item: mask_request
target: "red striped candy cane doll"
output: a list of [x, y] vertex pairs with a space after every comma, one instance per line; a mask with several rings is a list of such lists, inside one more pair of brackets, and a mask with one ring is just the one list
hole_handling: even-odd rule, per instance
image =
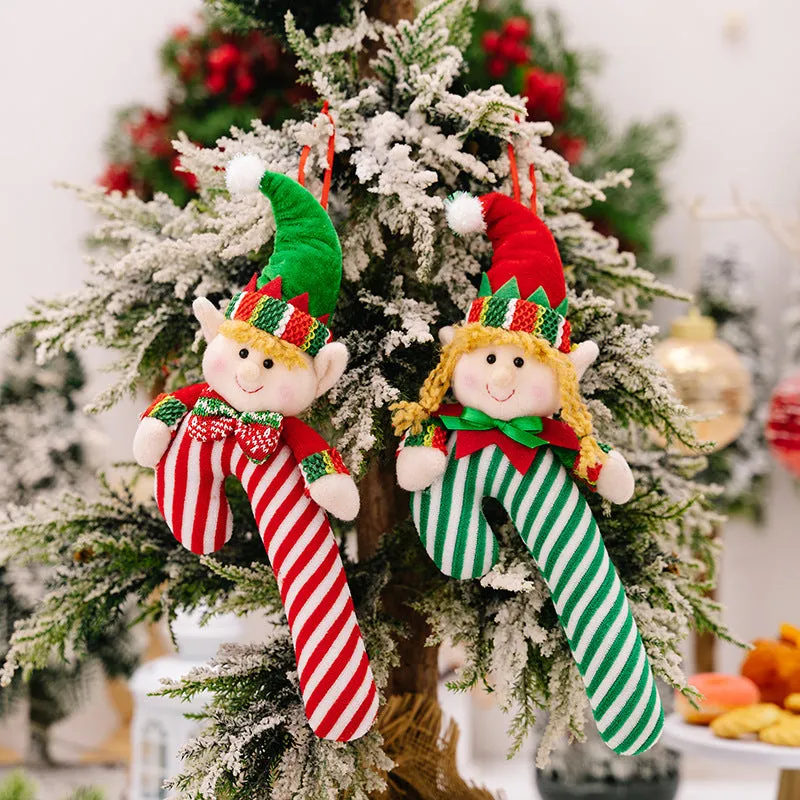
[[[317, 313], [336, 295], [341, 274], [341, 250], [330, 220], [311, 194], [287, 177], [262, 171], [259, 180], [262, 191], [270, 197], [278, 228], [274, 253], [264, 272], [231, 300], [223, 313], [203, 297], [193, 305], [207, 343], [202, 365], [205, 382], [159, 396], [143, 415], [133, 444], [137, 462], [156, 469], [156, 502], [177, 539], [192, 552], [203, 554], [219, 550], [232, 534], [232, 515], [224, 491], [224, 479], [234, 475], [244, 486], [277, 581], [295, 649], [300, 686], [309, 723], [318, 736], [343, 742], [358, 738], [368, 732], [377, 714], [378, 696], [337, 546], [325, 511], [345, 520], [354, 520], [360, 506], [357, 488], [337, 452], [297, 417], [334, 385], [346, 368], [347, 350], [342, 343], [332, 342], [326, 315]], [[323, 280], [328, 296], [320, 299], [315, 286], [287, 301], [284, 288], [304, 288], [303, 281]], [[304, 236], [295, 223], [291, 241], [281, 240], [282, 226], [288, 220], [309, 225]], [[314, 259], [314, 269], [307, 269], [307, 259]]]

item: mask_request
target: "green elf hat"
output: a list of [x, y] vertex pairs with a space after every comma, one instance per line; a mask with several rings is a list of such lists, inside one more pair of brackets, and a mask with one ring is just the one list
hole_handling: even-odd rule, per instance
[[327, 213], [311, 193], [294, 180], [282, 174], [267, 171], [263, 162], [253, 154], [236, 155], [228, 164], [226, 170], [226, 185], [232, 195], [242, 195], [260, 190], [270, 201], [276, 226], [273, 253], [259, 276], [255, 275], [243, 291], [233, 297], [225, 313], [226, 318], [243, 321], [292, 344], [314, 356], [333, 337], [326, 323], [336, 304], [342, 278], [342, 253], [339, 239]]
[[465, 321], [508, 330], [526, 332], [544, 339], [556, 349], [569, 354], [571, 348], [564, 271], [557, 245], [551, 232], [532, 210], [502, 193], [492, 193], [477, 197], [458, 191], [445, 203], [448, 226], [460, 235], [476, 232], [485, 233], [493, 244], [493, 265], [483, 274], [478, 298], [472, 302]]

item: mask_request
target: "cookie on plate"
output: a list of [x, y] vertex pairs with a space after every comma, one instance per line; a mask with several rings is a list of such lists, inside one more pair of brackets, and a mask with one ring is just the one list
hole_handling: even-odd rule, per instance
[[786, 712], [775, 704], [767, 703], [759, 703], [726, 712], [711, 722], [710, 726], [713, 733], [720, 738], [735, 739], [747, 734], [753, 734], [779, 722]]

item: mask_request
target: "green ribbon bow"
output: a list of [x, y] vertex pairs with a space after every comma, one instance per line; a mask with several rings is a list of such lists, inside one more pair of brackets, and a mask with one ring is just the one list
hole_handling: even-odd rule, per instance
[[513, 440], [527, 447], [534, 448], [548, 442], [535, 434], [542, 431], [543, 425], [542, 418], [538, 416], [527, 416], [517, 417], [510, 420], [498, 420], [479, 410], [467, 406], [460, 416], [451, 416], [443, 415], [439, 418], [448, 430], [465, 430], [484, 431], [496, 428]]

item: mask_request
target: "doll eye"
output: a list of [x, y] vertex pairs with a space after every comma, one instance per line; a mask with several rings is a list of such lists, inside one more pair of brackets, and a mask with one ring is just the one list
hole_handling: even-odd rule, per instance
[[242, 348], [239, 352], [239, 357], [242, 359], [246, 359], [249, 355], [249, 350], [245, 348]]
[[492, 364], [496, 363], [496, 355], [492, 353], [488, 355], [487, 355], [486, 359], [487, 363]]
[[274, 366], [274, 361], [268, 358], [263, 361], [263, 365], [265, 369], [270, 369]]
[[524, 364], [525, 363], [523, 358], [521, 357], [516, 357], [513, 361], [514, 366], [518, 368], [522, 368]]

